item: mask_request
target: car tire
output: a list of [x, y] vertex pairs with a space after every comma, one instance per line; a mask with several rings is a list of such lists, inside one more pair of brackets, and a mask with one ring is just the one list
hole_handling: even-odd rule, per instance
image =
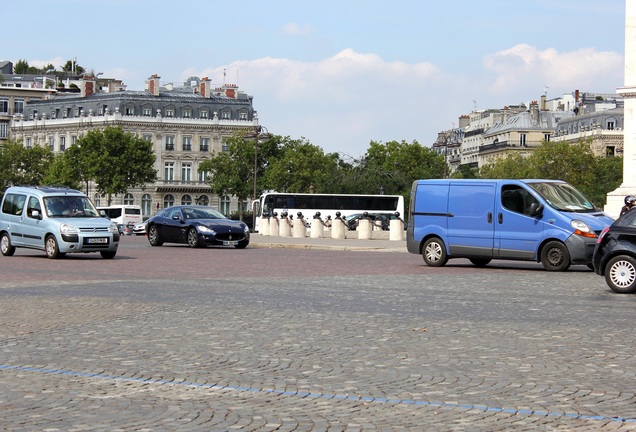
[[113, 259], [116, 255], [117, 252], [115, 251], [100, 251], [101, 257], [104, 259]]
[[7, 233], [3, 233], [1, 237], [0, 238], [0, 250], [3, 256], [10, 256], [14, 255], [15, 251], [15, 248], [11, 243], [9, 235]]
[[246, 248], [249, 244], [249, 241], [243, 241], [245, 242], [240, 242], [237, 244], [235, 246], [236, 249], [242, 249]]
[[192, 227], [188, 230], [187, 235], [187, 241], [188, 245], [192, 248], [197, 248], [201, 246], [201, 245], [198, 233], [196, 229], [197, 228]]
[[483, 267], [487, 265], [487, 264], [491, 262], [491, 259], [487, 258], [471, 258], [469, 259], [472, 264], [478, 267]]
[[559, 241], [550, 241], [541, 249], [540, 256], [540, 260], [544, 268], [548, 271], [566, 271], [570, 266], [570, 256], [569, 251], [566, 245]]
[[61, 258], [64, 254], [59, 251], [59, 246], [57, 241], [54, 235], [48, 235], [45, 240], [45, 251], [48, 258], [53, 259]]
[[609, 260], [605, 267], [604, 275], [607, 284], [615, 293], [626, 294], [636, 292], [636, 259], [630, 256], [624, 255], [620, 255]]
[[440, 267], [445, 265], [448, 260], [444, 242], [440, 238], [436, 237], [430, 237], [424, 244], [422, 250], [422, 255], [425, 262], [428, 266], [436, 267]]
[[148, 240], [151, 246], [162, 246], [163, 242], [164, 241], [161, 241], [160, 235], [156, 226], [155, 225], [151, 225], [148, 229]]

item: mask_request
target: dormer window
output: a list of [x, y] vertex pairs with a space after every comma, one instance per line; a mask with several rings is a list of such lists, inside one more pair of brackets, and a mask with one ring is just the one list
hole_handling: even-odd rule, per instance
[[174, 109], [170, 108], [167, 108], [165, 111], [165, 116], [168, 117], [174, 117]]
[[189, 118], [193, 115], [192, 114], [190, 109], [184, 109], [183, 112], [183, 117], [185, 118]]

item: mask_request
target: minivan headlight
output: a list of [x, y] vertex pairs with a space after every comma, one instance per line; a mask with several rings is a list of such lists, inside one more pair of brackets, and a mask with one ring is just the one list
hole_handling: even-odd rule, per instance
[[115, 223], [111, 223], [109, 227], [109, 232], [114, 233], [118, 233], [119, 231], [117, 225]]
[[61, 224], [60, 227], [60, 233], [63, 234], [78, 234], [80, 230], [76, 226], [68, 224]]
[[574, 230], [574, 234], [585, 237], [591, 238], [595, 238], [597, 237], [594, 231], [584, 222], [580, 220], [575, 219], [571, 221], [571, 225]]

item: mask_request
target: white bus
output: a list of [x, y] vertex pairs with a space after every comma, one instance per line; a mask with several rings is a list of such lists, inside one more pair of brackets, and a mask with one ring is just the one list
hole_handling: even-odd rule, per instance
[[136, 205], [112, 205], [114, 206], [102, 207], [97, 207], [98, 212], [104, 211], [106, 215], [109, 219], [117, 224], [128, 225], [130, 224], [135, 225], [139, 224], [143, 222], [141, 207]]
[[358, 213], [392, 213], [399, 212], [399, 217], [404, 219], [404, 198], [400, 195], [372, 195], [350, 194], [315, 194], [293, 193], [272, 193], [264, 193], [259, 199], [252, 204], [255, 217], [255, 224], [254, 231], [258, 232], [261, 217], [276, 214], [280, 217], [284, 211], [295, 219], [300, 211], [305, 219], [310, 225], [315, 214], [320, 211], [320, 216], [323, 221], [329, 216], [334, 220], [338, 211], [342, 217]]

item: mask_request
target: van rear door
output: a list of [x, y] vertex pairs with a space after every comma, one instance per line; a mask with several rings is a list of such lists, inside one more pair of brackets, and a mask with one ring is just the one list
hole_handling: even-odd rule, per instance
[[473, 257], [492, 258], [494, 245], [494, 221], [496, 186], [496, 182], [458, 182], [450, 183], [448, 207], [448, 247], [451, 255]]

